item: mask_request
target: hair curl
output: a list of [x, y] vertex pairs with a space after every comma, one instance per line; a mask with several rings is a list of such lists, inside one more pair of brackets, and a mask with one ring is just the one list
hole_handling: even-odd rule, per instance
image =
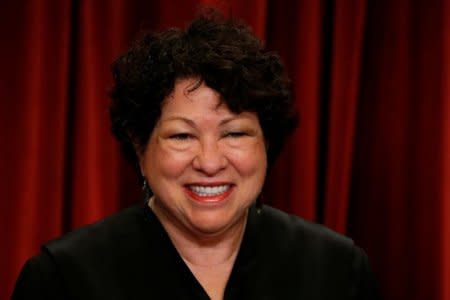
[[193, 20], [185, 30], [174, 28], [158, 33], [146, 33], [124, 54], [113, 63], [112, 71], [115, 84], [111, 91], [110, 117], [112, 124], [112, 131], [120, 143], [127, 159], [136, 164], [137, 160], [136, 151], [142, 151], [145, 147], [153, 129], [160, 116], [162, 101], [173, 91], [176, 80], [182, 78], [198, 78], [221, 95], [221, 99], [232, 112], [252, 111], [257, 114], [268, 147], [267, 152], [269, 168], [280, 152], [286, 139], [296, 127], [297, 119], [292, 100], [290, 82], [278, 55], [266, 49], [247, 26], [235, 20], [225, 19], [217, 15], [213, 16], [202, 15]]

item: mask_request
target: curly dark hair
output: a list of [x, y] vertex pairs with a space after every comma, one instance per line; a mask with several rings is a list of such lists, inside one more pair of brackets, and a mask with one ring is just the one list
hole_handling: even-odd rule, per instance
[[115, 83], [111, 92], [112, 102], [110, 108], [112, 131], [119, 141], [126, 156], [133, 163], [137, 163], [136, 149], [141, 152], [145, 147], [153, 129], [160, 116], [162, 101], [174, 90], [175, 80], [183, 78], [198, 78], [221, 95], [221, 99], [234, 114], [247, 111], [256, 112], [268, 147], [267, 154], [269, 168], [280, 152], [287, 136], [293, 132], [297, 123], [297, 116], [294, 109], [291, 94], [290, 82], [278, 55], [267, 50], [246, 25], [234, 20], [215, 15], [201, 15], [191, 22], [185, 30], [174, 28], [158, 33], [146, 33], [124, 54], [113, 63], [112, 70]]

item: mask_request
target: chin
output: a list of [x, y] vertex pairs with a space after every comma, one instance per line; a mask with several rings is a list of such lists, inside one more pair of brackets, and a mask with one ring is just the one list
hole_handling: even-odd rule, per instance
[[209, 235], [213, 235], [220, 234], [225, 232], [229, 229], [238, 224], [245, 221], [245, 214], [242, 216], [237, 218], [229, 217], [219, 216], [212, 214], [205, 216], [197, 216], [189, 220], [189, 222], [195, 231], [199, 233]]

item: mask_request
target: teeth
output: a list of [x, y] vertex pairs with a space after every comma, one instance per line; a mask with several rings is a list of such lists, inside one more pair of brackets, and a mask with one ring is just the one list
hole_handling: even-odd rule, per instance
[[209, 186], [197, 186], [191, 185], [190, 188], [191, 190], [200, 196], [213, 196], [221, 194], [228, 190], [230, 187], [229, 185], [213, 186], [215, 187]]

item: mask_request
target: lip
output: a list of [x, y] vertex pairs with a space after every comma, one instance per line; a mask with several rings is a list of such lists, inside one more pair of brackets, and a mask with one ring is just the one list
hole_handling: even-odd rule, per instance
[[223, 181], [219, 182], [215, 181], [217, 182], [192, 182], [185, 185], [187, 187], [192, 185], [205, 186], [209, 187], [212, 186], [228, 185], [232, 186], [234, 185], [230, 182]]
[[[235, 187], [233, 184], [225, 182], [216, 182], [212, 183], [191, 183], [185, 186], [184, 188], [185, 192], [190, 198], [199, 203], [210, 204], [215, 204], [223, 202], [227, 199], [229, 195], [233, 192]], [[212, 186], [229, 185], [230, 187], [228, 190], [221, 194], [212, 196], [200, 196], [192, 191], [189, 187], [190, 185], [207, 186], [209, 187]]]

